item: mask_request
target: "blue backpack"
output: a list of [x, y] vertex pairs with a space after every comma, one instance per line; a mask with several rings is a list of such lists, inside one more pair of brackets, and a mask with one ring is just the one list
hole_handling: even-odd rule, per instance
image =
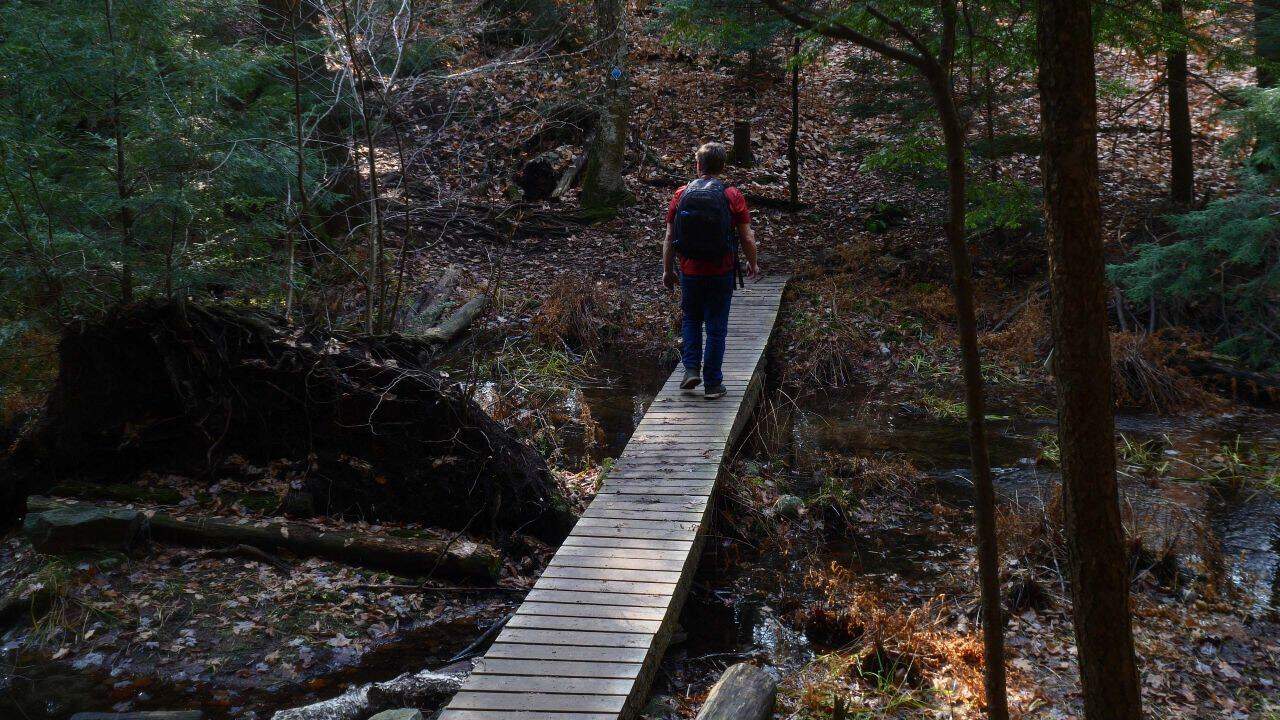
[[723, 183], [715, 178], [700, 178], [689, 183], [682, 194], [676, 209], [673, 225], [673, 249], [683, 258], [701, 260], [716, 260], [736, 251], [731, 212]]

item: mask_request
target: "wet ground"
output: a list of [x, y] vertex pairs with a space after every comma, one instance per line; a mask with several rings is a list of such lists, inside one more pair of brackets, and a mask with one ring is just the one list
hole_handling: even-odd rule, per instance
[[[877, 518], [874, 536], [849, 535], [830, 537], [800, 558], [793, 548], [756, 553], [748, 541], [723, 527], [710, 541], [681, 621], [683, 632], [668, 653], [658, 677], [650, 718], [671, 717], [682, 699], [696, 701], [726, 666], [745, 660], [758, 661], [782, 679], [793, 676], [818, 655], [837, 649], [851, 638], [828, 636], [826, 626], [802, 627], [791, 619], [815, 594], [796, 581], [801, 569], [832, 563], [854, 570], [865, 585], [891, 588], [922, 601], [941, 591], [933, 581], [956, 567], [956, 557], [969, 554], [971, 495], [966, 429], [959, 418], [938, 418], [909, 403], [874, 401], [852, 392], [848, 396], [807, 401], [771, 415], [771, 426], [754, 429], [767, 442], [748, 441], [740, 452], [739, 472], [756, 473], [764, 463], [783, 490], [804, 496], [815, 489], [818, 458], [842, 455], [909, 461], [924, 477], [907, 504], [917, 508]], [[1280, 511], [1275, 474], [1280, 466], [1280, 418], [1270, 414], [1246, 413], [1218, 417], [1122, 415], [1117, 418], [1123, 512], [1130, 535], [1141, 534], [1145, 548], [1176, 558], [1175, 586], [1160, 589], [1188, 603], [1208, 580], [1254, 616], [1274, 621], [1280, 614]], [[988, 418], [992, 461], [1002, 508], [1036, 516], [1057, 491], [1055, 421], [1045, 408], [1033, 413], [999, 408]]]

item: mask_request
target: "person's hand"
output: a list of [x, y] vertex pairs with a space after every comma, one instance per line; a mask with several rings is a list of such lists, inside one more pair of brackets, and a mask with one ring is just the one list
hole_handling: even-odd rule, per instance
[[678, 278], [675, 272], [671, 270], [668, 270], [663, 273], [662, 284], [668, 290], [674, 289], [678, 282]]
[[761, 271], [757, 262], [748, 262], [748, 278], [754, 281], [759, 279], [761, 275]]

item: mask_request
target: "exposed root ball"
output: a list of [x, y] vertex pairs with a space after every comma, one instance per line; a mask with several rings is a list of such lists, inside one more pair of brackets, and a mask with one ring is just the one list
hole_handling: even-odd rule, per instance
[[308, 468], [307, 488], [320, 512], [378, 519], [410, 520], [483, 532], [503, 532], [520, 528], [550, 537], [563, 536], [571, 522], [543, 460], [475, 405], [452, 390], [420, 360], [429, 346], [399, 338], [363, 339], [300, 332], [270, 314], [228, 307], [203, 307], [170, 302], [138, 304], [67, 332], [59, 345], [60, 375], [41, 418], [20, 440], [0, 468], [0, 495], [8, 494], [15, 515], [24, 496], [70, 478], [94, 482], [129, 481], [145, 470], [209, 477], [231, 453], [264, 463], [277, 458], [303, 460]]

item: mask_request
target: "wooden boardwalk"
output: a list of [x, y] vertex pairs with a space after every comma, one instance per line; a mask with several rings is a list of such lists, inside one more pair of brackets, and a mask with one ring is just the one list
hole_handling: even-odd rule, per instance
[[787, 279], [765, 278], [734, 293], [724, 370], [727, 395], [713, 402], [678, 388], [683, 370], [678, 367], [659, 392], [599, 492], [524, 601], [441, 716], [443, 720], [630, 720], [643, 708], [653, 676], [670, 639], [700, 555], [704, 526], [711, 516], [712, 498], [726, 452], [747, 422], [762, 382], [764, 354]]

